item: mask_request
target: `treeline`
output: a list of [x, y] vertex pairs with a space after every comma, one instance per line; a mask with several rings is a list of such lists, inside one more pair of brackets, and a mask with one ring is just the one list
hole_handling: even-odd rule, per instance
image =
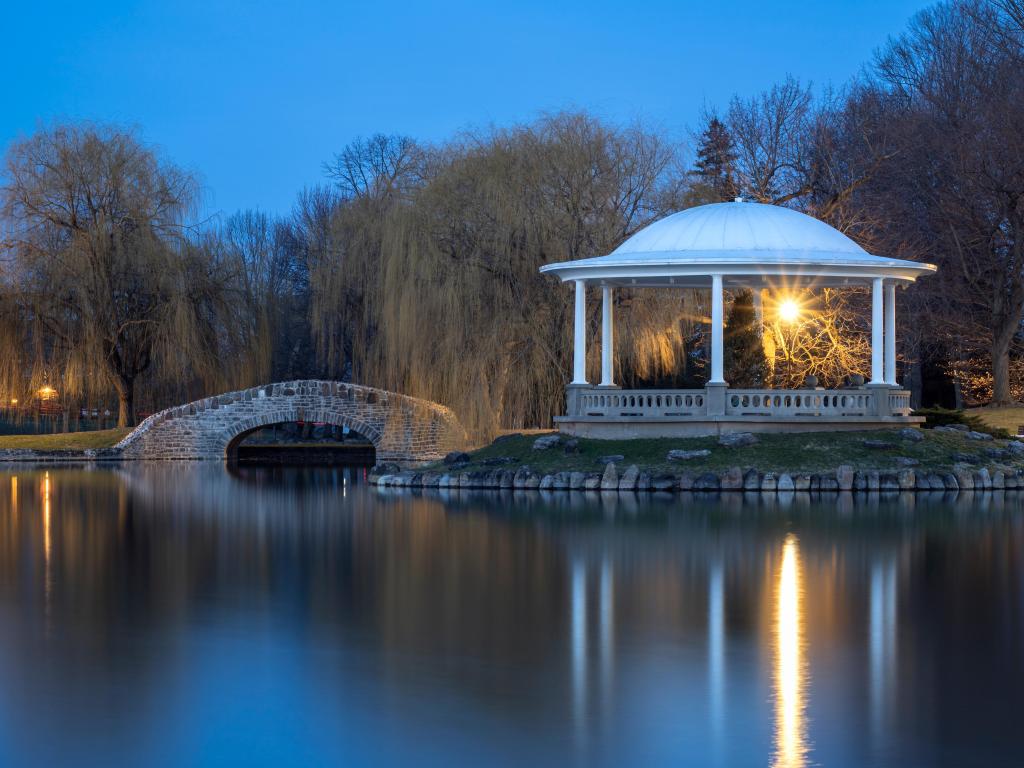
[[[151, 410], [211, 392], [295, 377], [345, 378], [450, 404], [474, 432], [543, 425], [560, 412], [571, 350], [571, 291], [537, 272], [543, 263], [606, 254], [643, 225], [674, 210], [738, 196], [802, 209], [845, 231], [872, 252], [940, 264], [939, 274], [900, 294], [901, 375], [920, 401], [933, 381], [949, 377], [972, 399], [1006, 403], [1020, 395], [1018, 343], [1024, 300], [1024, 9], [1021, 1], [943, 3], [917, 16], [906, 32], [883, 49], [859, 79], [840, 90], [819, 92], [795, 79], [706, 113], [691, 142], [676, 142], [642, 125], [618, 125], [581, 112], [547, 115], [523, 125], [463, 133], [439, 146], [400, 136], [377, 136], [352, 142], [325, 164], [325, 184], [300, 194], [291, 214], [280, 218], [249, 210], [212, 222], [197, 222], [197, 182], [123, 128], [82, 124], [49, 126], [7, 149], [2, 196], [4, 248], [0, 271], [0, 397], [27, 398], [50, 383], [70, 405], [102, 403], [117, 395], [122, 423], [132, 423], [137, 409]], [[699, 291], [621, 291], [617, 295], [617, 378], [626, 385], [693, 386], [702, 381], [706, 296]], [[817, 311], [796, 338], [768, 337], [768, 379], [786, 385], [812, 372], [827, 385], [865, 367], [863, 294], [820, 291], [810, 299]], [[591, 334], [596, 340], [600, 308], [591, 301]]]

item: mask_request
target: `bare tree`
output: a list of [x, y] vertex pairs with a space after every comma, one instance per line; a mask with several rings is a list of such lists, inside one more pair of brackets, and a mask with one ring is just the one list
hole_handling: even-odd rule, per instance
[[[15, 143], [7, 151], [2, 206], [17, 271], [18, 289], [45, 333], [65, 355], [64, 364], [72, 369], [101, 371], [118, 395], [120, 426], [133, 424], [136, 381], [160, 357], [169, 364], [187, 346], [189, 365], [200, 365], [211, 335], [202, 329], [204, 301], [216, 277], [185, 240], [183, 227], [196, 197], [196, 183], [190, 175], [160, 158], [131, 132], [112, 127], [81, 124], [53, 126]], [[37, 355], [48, 351], [37, 345]]]
[[333, 179], [344, 196], [354, 198], [388, 199], [407, 191], [409, 181], [422, 159], [420, 147], [409, 136], [376, 134], [368, 138], [359, 138], [349, 144], [328, 163], [323, 166], [326, 174]]
[[987, 327], [993, 379], [993, 404], [1011, 403], [1010, 350], [1024, 313], [1024, 141], [1020, 129], [1020, 115], [1024, 113], [1024, 53], [1020, 27], [1011, 25], [1014, 3], [1004, 4], [1007, 14], [987, 3], [966, 1], [942, 4], [919, 14], [906, 34], [893, 42], [877, 61], [878, 74], [900, 109], [894, 115], [903, 134], [904, 177], [899, 193], [907, 197], [924, 223], [921, 231], [932, 234], [926, 249], [943, 267], [948, 298], [970, 311], [965, 314], [945, 312], [963, 322], [973, 316]]

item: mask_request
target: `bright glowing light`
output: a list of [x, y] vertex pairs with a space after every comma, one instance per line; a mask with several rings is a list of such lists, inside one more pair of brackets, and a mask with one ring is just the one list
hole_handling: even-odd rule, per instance
[[781, 320], [788, 323], [794, 322], [798, 319], [800, 312], [800, 308], [796, 301], [792, 299], [786, 299], [778, 306], [778, 313]]
[[38, 394], [40, 398], [45, 400], [50, 399], [56, 397], [57, 393], [55, 389], [48, 385], [45, 385], [39, 389]]
[[44, 473], [43, 489], [43, 516], [44, 538], [44, 554], [45, 562], [48, 566], [50, 558], [51, 548], [51, 480], [48, 472]]
[[10, 400], [10, 404], [13, 405], [17, 405], [18, 403], [18, 399], [16, 398], [11, 398]]
[[776, 689], [775, 693], [776, 721], [776, 753], [772, 764], [781, 768], [796, 768], [806, 765], [807, 748], [803, 717], [805, 707], [802, 632], [802, 617], [799, 551], [797, 538], [791, 533], [784, 542], [777, 594], [776, 631]]

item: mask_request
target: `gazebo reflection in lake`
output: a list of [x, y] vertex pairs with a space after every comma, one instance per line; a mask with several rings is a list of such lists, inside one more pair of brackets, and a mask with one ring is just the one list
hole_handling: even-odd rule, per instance
[[[546, 265], [540, 269], [575, 285], [573, 380], [567, 386], [567, 413], [555, 420], [563, 433], [598, 438], [692, 436], [747, 431], [815, 431], [883, 428], [917, 423], [921, 419], [910, 415], [910, 394], [896, 382], [895, 309], [896, 288], [936, 271], [933, 265], [872, 255], [836, 229], [808, 215], [784, 207], [737, 201], [699, 206], [662, 218], [633, 235], [609, 255]], [[871, 378], [866, 384], [838, 389], [730, 389], [723, 372], [724, 289], [781, 291], [870, 286], [872, 295]], [[710, 377], [703, 389], [663, 389], [623, 390], [615, 384], [613, 352], [613, 293], [616, 288], [711, 288]], [[586, 295], [588, 286], [599, 286], [602, 292], [601, 381], [595, 386], [586, 380]]]

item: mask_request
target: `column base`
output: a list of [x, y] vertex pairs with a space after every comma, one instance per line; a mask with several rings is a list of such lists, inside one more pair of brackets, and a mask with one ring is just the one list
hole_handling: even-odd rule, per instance
[[590, 388], [590, 384], [585, 382], [583, 383], [572, 382], [566, 385], [566, 414], [572, 416], [579, 415], [580, 411], [578, 401], [579, 390]]
[[706, 413], [710, 416], [725, 415], [726, 407], [726, 396], [728, 385], [724, 382], [708, 382], [705, 386], [705, 401]]
[[893, 385], [882, 382], [869, 382], [865, 384], [865, 388], [871, 390], [874, 398], [875, 414], [879, 417], [886, 418], [892, 415], [892, 410], [890, 402], [889, 391], [895, 388]]

